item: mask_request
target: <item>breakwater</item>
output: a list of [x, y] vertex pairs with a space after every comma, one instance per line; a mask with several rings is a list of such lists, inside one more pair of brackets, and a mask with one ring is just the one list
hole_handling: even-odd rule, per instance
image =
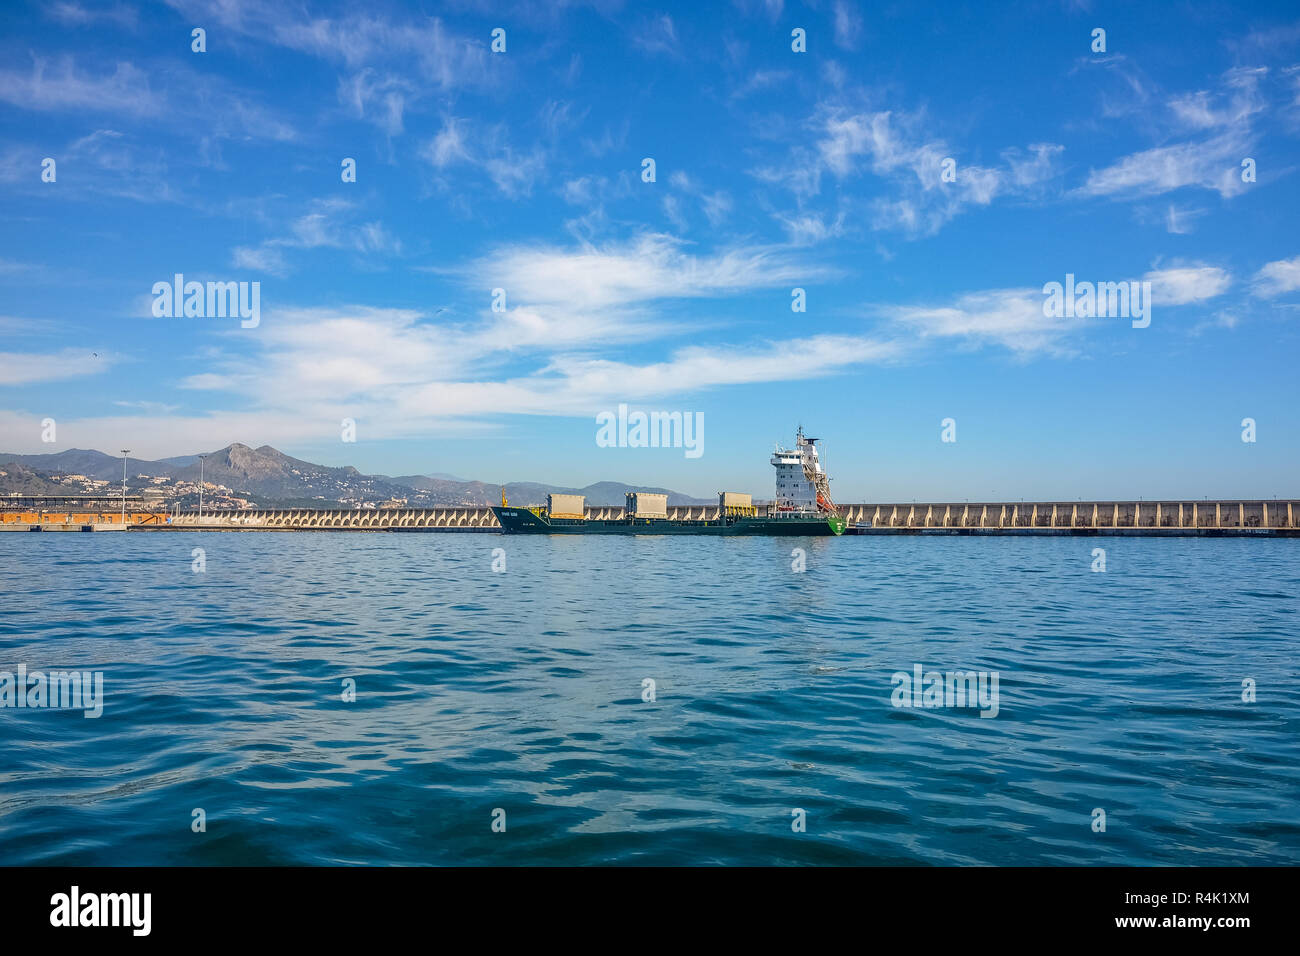
[[867, 523], [877, 531], [944, 530], [998, 532], [1080, 532], [1194, 534], [1198, 532], [1244, 533], [1296, 532], [1296, 518], [1300, 516], [1300, 500], [1209, 500], [1194, 501], [1176, 500], [1146, 501], [1082, 501], [899, 503], [847, 505], [839, 509], [850, 525]]
[[[839, 511], [854, 532], [872, 534], [946, 533], [963, 534], [1034, 534], [1299, 536], [1300, 500], [1221, 500], [866, 503], [840, 505]], [[430, 508], [336, 509], [266, 509], [212, 514], [127, 512], [125, 525], [128, 530], [173, 530], [282, 531], [309, 530], [491, 532], [500, 530], [493, 512], [486, 505]], [[0, 514], [0, 530], [91, 530], [122, 529], [121, 516], [109, 513], [7, 512]], [[717, 520], [718, 505], [669, 506], [669, 520]], [[625, 516], [623, 507], [589, 506], [584, 511], [588, 519], [617, 519]]]

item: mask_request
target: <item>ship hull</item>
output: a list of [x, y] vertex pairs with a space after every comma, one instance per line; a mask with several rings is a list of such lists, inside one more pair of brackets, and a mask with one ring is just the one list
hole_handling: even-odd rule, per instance
[[718, 521], [641, 518], [601, 519], [552, 518], [524, 508], [492, 507], [504, 534], [615, 534], [634, 535], [799, 536], [833, 536], [843, 533], [845, 523], [839, 516], [757, 517], [726, 517]]

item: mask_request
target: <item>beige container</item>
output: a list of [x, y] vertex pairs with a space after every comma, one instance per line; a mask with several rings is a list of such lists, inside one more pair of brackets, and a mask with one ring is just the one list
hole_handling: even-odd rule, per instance
[[548, 504], [548, 512], [551, 517], [570, 518], [584, 518], [585, 496], [564, 494], [549, 494], [547, 498]]
[[643, 518], [667, 518], [667, 494], [660, 494], [636, 492], [627, 494], [627, 510], [630, 515]]
[[731, 492], [722, 492], [719, 497], [720, 499], [720, 507], [724, 508], [733, 507], [752, 507], [752, 498], [751, 494]]

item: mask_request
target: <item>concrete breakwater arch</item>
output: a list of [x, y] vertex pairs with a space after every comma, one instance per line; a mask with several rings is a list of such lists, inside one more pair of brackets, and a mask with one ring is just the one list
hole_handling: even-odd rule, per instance
[[499, 527], [489, 507], [479, 506], [418, 509], [401, 508], [385, 509], [264, 509], [230, 513], [204, 514], [201, 519], [197, 514], [185, 514], [173, 517], [170, 526], [177, 529], [190, 528], [241, 530], [391, 530], [397, 528], [459, 529], [495, 530]]
[[[1046, 530], [1160, 532], [1236, 531], [1241, 532], [1295, 531], [1300, 513], [1300, 500], [1173, 500], [1150, 501], [922, 502], [845, 504], [838, 509], [849, 525], [866, 524], [877, 530], [969, 529], [997, 532]], [[488, 506], [451, 506], [435, 508], [335, 509], [290, 508], [198, 515], [185, 514], [172, 517], [166, 527], [238, 530], [430, 530], [497, 531], [496, 519]], [[717, 520], [717, 505], [669, 506], [669, 520]], [[584, 510], [588, 520], [620, 519], [625, 515], [622, 507], [591, 506]]]
[[1235, 530], [1294, 530], [1300, 513], [1300, 500], [1208, 500], [1192, 501], [1175, 499], [1148, 501], [1081, 501], [973, 502], [858, 504], [843, 506], [840, 510], [850, 524], [870, 522], [873, 527], [900, 529], [984, 529], [988, 530], [1045, 529], [1160, 531]]

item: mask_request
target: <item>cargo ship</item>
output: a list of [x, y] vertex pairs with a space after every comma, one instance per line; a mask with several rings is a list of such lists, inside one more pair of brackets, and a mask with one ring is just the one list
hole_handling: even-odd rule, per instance
[[846, 525], [830, 497], [829, 480], [819, 461], [817, 438], [805, 437], [801, 426], [793, 449], [776, 448], [770, 461], [776, 470], [776, 493], [770, 505], [755, 506], [749, 493], [721, 492], [714, 517], [678, 518], [668, 516], [667, 495], [642, 492], [628, 492], [622, 518], [587, 518], [584, 495], [548, 495], [545, 507], [511, 507], [502, 493], [502, 505], [492, 509], [504, 534], [657, 534], [822, 536], [841, 535]]

